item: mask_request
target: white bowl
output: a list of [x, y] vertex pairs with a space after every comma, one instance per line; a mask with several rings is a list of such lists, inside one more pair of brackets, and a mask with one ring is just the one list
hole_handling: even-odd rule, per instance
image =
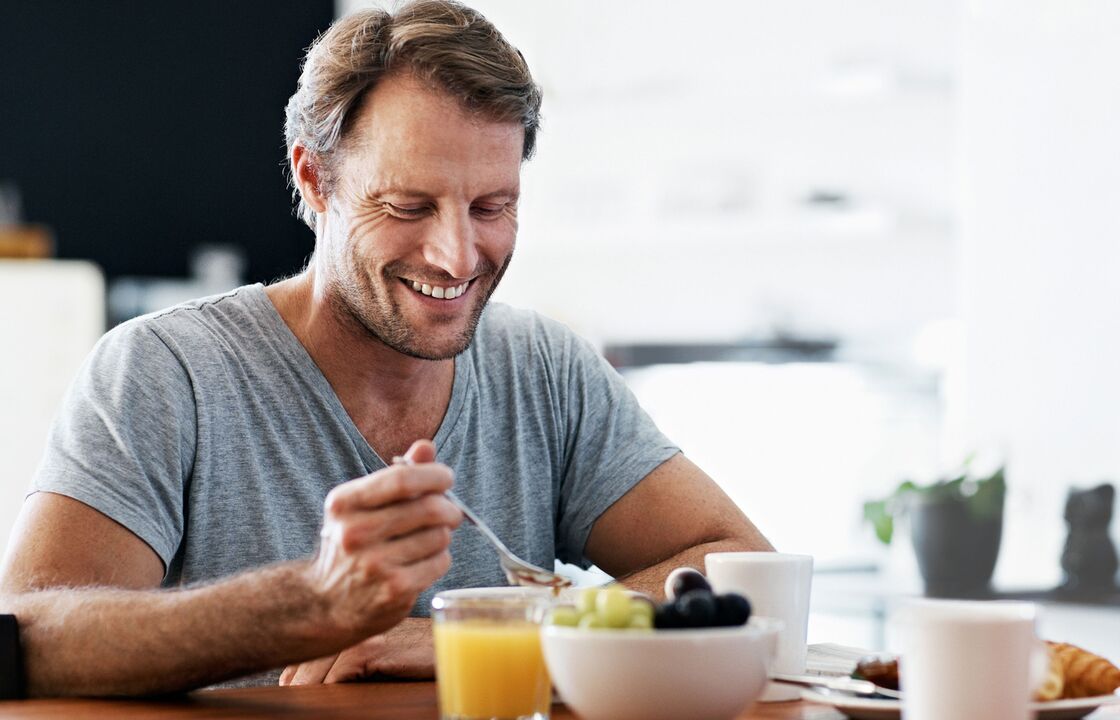
[[584, 629], [547, 625], [542, 631], [542, 646], [550, 676], [563, 701], [585, 720], [730, 720], [755, 703], [767, 684], [769, 664], [775, 651], [780, 621], [754, 617], [743, 627], [651, 631]]

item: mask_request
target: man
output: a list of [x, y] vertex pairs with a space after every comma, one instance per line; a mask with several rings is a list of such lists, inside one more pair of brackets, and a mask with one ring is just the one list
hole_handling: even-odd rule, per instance
[[636, 589], [657, 593], [667, 571], [718, 550], [769, 549], [767, 542], [724, 494], [656, 430], [617, 376], [588, 345], [554, 322], [487, 302], [511, 260], [516, 235], [520, 166], [533, 152], [541, 97], [520, 54], [478, 13], [449, 2], [429, 0], [395, 12], [365, 11], [338, 21], [312, 48], [286, 115], [289, 160], [302, 215], [316, 233], [315, 253], [304, 272], [268, 287], [251, 286], [126, 323], [100, 342], [71, 390], [13, 537], [0, 585], [23, 625], [29, 688], [35, 694], [175, 691], [268, 670], [248, 681], [285, 683], [328, 682], [381, 673], [430, 678], [433, 660], [427, 608], [431, 593], [443, 587], [505, 584], [493, 552], [471, 528], [454, 531], [462, 518], [441, 494], [452, 484], [516, 553], [537, 564], [593, 562]]

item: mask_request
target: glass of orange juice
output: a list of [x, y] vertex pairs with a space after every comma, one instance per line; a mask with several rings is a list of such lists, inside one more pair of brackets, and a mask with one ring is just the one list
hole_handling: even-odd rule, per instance
[[436, 670], [441, 720], [548, 720], [551, 700], [551, 685], [541, 650], [540, 626], [551, 604], [551, 592], [546, 589], [508, 587], [460, 589], [437, 593], [432, 602]]

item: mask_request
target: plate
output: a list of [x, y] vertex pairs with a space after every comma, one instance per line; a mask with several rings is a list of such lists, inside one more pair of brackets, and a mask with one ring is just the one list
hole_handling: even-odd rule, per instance
[[[859, 698], [844, 693], [819, 690], [802, 690], [802, 697], [806, 700], [831, 706], [853, 720], [899, 720], [901, 713], [901, 704], [899, 700], [885, 699]], [[1039, 720], [1077, 720], [1087, 715], [1102, 705], [1120, 704], [1120, 695], [1114, 694], [1083, 698], [1031, 703], [1030, 707]]]

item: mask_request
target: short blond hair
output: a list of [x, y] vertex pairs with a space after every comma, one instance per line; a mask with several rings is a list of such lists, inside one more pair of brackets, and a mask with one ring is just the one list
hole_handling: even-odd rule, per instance
[[[532, 156], [540, 123], [541, 89], [534, 81], [522, 54], [479, 12], [451, 0], [420, 0], [404, 4], [393, 13], [380, 9], [362, 10], [339, 19], [308, 48], [297, 89], [286, 106], [285, 134], [290, 175], [292, 150], [297, 142], [313, 154], [320, 176], [321, 190], [328, 195], [333, 186], [335, 159], [363, 97], [388, 73], [402, 69], [456, 99], [465, 110], [497, 122], [519, 122], [524, 129], [523, 160]], [[316, 213], [306, 204], [293, 178], [293, 199], [298, 199], [298, 216], [314, 230]]]

